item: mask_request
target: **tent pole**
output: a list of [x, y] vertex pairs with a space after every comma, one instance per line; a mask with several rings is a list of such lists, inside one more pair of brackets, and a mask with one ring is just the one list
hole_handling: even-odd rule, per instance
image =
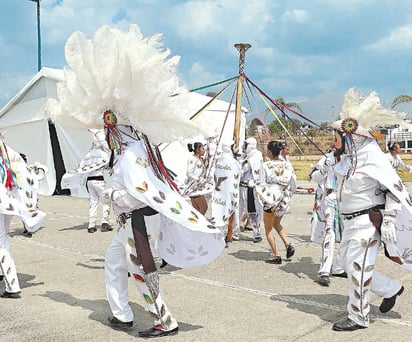
[[237, 82], [237, 90], [236, 99], [235, 116], [234, 137], [234, 141], [237, 146], [239, 146], [240, 132], [241, 111], [241, 107], [242, 91], [244, 71], [245, 57], [245, 53], [251, 46], [251, 44], [243, 43], [238, 43], [233, 46], [239, 51], [239, 74]]

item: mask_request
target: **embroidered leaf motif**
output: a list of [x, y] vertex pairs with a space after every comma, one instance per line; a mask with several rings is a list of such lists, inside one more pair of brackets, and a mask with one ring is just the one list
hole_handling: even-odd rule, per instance
[[361, 271], [361, 266], [356, 262], [355, 263], [354, 261], [353, 266], [356, 271]]
[[196, 219], [189, 217], [188, 220], [190, 223], [195, 224], [198, 222]]
[[197, 255], [197, 252], [196, 251], [191, 249], [187, 249], [188, 252], [192, 254]]
[[135, 244], [133, 239], [129, 238], [128, 239], [128, 244], [131, 248], [135, 248]]
[[164, 304], [162, 304], [160, 312], [161, 316], [164, 316], [166, 313], [166, 309]]
[[150, 311], [149, 310], [151, 320], [154, 321], [159, 320], [160, 318], [158, 315]]
[[369, 286], [372, 280], [372, 277], [370, 278], [366, 281], [365, 281], [363, 285], [364, 287]]
[[359, 281], [354, 277], [356, 276], [352, 276], [352, 282], [355, 286], [359, 287]]
[[169, 315], [165, 321], [164, 324], [166, 328], [170, 328], [169, 327], [171, 323], [171, 316]]
[[324, 248], [328, 248], [330, 246], [330, 242], [326, 242], [328, 243], [325, 243]]
[[182, 210], [182, 206], [180, 202], [178, 201], [176, 201], [176, 208], [177, 208], [181, 210]]
[[161, 191], [159, 189], [159, 194], [162, 199], [165, 200], [166, 198], [165, 194]]
[[1, 260], [1, 263], [4, 263], [6, 259], [6, 256], [4, 255]]
[[143, 283], [145, 282], [143, 277], [138, 274], [133, 273], [133, 275], [134, 279], [138, 282]]
[[202, 251], [204, 252], [200, 253], [200, 256], [204, 256], [208, 254], [208, 252], [206, 251]]
[[201, 246], [198, 247], [198, 253], [202, 252], [203, 248], [202, 244]]
[[365, 268], [365, 272], [369, 272], [373, 270], [374, 269], [374, 265], [370, 265]]
[[360, 309], [354, 305], [352, 304], [351, 303], [351, 307], [354, 312], [360, 312]]
[[192, 218], [198, 219], [198, 216], [195, 212], [191, 211], [190, 210], [190, 214], [194, 217]]
[[160, 197], [154, 196], [153, 199], [158, 203], [163, 203], [163, 201]]
[[361, 297], [358, 291], [356, 290], [354, 290], [354, 294], [355, 298], [359, 300]]
[[369, 243], [369, 247], [371, 247], [375, 246], [378, 242], [378, 240], [373, 240]]
[[169, 209], [175, 214], [180, 214], [180, 210], [177, 209], [172, 207], [172, 208]]
[[143, 296], [147, 304], [153, 304], [153, 300], [152, 299], [149, 295], [145, 294], [143, 294]]
[[148, 189], [148, 184], [144, 181], [143, 181], [140, 187], [136, 187], [135, 189], [137, 189], [135, 190], [141, 193], [143, 193], [147, 191]]

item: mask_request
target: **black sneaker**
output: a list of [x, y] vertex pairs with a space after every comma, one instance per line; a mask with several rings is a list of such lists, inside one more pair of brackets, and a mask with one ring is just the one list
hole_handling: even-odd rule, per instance
[[3, 292], [0, 296], [2, 298], [9, 298], [16, 299], [21, 298], [20, 291], [19, 292], [15, 292], [15, 293], [4, 291], [6, 292]]
[[133, 327], [133, 321], [127, 322], [123, 322], [113, 316], [113, 317], [108, 318], [108, 321], [111, 327], [115, 329], [122, 330], [128, 330]]
[[167, 336], [172, 336], [178, 334], [178, 327], [175, 328], [171, 330], [163, 330], [153, 327], [149, 329], [144, 331], [139, 331], [138, 333], [139, 337], [146, 338], [153, 338]]
[[253, 242], [256, 243], [258, 243], [262, 241], [262, 237], [257, 237], [255, 238], [254, 238]]
[[368, 327], [362, 326], [358, 324], [352, 320], [346, 317], [346, 318], [341, 320], [334, 323], [332, 329], [336, 331], [352, 331], [360, 329], [364, 329]]
[[107, 223], [102, 223], [101, 228], [101, 232], [113, 231], [113, 228]]
[[265, 262], [271, 264], [282, 264], [282, 258], [280, 256], [276, 256], [274, 257], [273, 258], [273, 259], [266, 260]]
[[88, 233], [94, 233], [98, 230], [94, 227], [89, 228], [87, 229]]
[[288, 244], [286, 250], [286, 259], [290, 259], [295, 253], [295, 248], [290, 244]]
[[391, 310], [394, 306], [396, 302], [396, 297], [401, 295], [403, 293], [404, 289], [403, 285], [400, 290], [393, 296], [389, 298], [384, 298], [379, 308], [380, 312], [385, 313]]
[[320, 275], [318, 278], [318, 283], [323, 286], [329, 286], [330, 284], [330, 279], [328, 275]]

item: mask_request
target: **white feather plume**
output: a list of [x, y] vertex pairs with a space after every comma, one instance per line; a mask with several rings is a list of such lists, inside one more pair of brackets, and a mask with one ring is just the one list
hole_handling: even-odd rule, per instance
[[407, 124], [404, 120], [406, 113], [396, 111], [386, 108], [375, 91], [366, 96], [356, 89], [355, 88], [351, 88], [346, 92], [339, 120], [331, 124], [331, 127], [341, 130], [341, 125], [344, 119], [355, 119], [358, 123], [358, 128], [354, 133], [373, 138], [373, 136], [369, 133], [375, 128], [388, 126], [398, 124], [402, 126]]
[[189, 120], [190, 114], [188, 106], [188, 90], [180, 84], [176, 71], [180, 59], [178, 56], [170, 57], [170, 51], [163, 47], [161, 33], [144, 38], [137, 25], [131, 25], [127, 33], [108, 26], [101, 27], [95, 34], [93, 39], [88, 39], [82, 32], [74, 32], [68, 39], [65, 46], [65, 54], [68, 65], [64, 70], [65, 81], [58, 84], [58, 100], [49, 100], [46, 109], [52, 119], [75, 127], [90, 128], [101, 128], [103, 124], [103, 113], [107, 110], [112, 110], [118, 118], [118, 124], [131, 125], [137, 130], [146, 134], [153, 143], [165, 142], [185, 138], [190, 138], [204, 133], [198, 123]]
[[384, 105], [381, 101], [376, 92], [372, 92], [369, 96], [366, 96], [354, 88], [350, 88], [345, 94], [344, 103], [340, 115], [341, 119], [353, 118], [357, 120], [360, 125], [367, 129], [402, 123], [405, 116], [405, 113], [398, 112], [384, 107]]

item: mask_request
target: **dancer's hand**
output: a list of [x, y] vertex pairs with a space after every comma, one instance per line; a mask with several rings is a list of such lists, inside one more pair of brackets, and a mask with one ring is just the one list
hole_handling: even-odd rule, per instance
[[381, 227], [381, 238], [382, 242], [389, 244], [397, 243], [396, 242], [396, 232], [395, 221], [395, 217], [386, 215], [384, 215], [383, 220]]

